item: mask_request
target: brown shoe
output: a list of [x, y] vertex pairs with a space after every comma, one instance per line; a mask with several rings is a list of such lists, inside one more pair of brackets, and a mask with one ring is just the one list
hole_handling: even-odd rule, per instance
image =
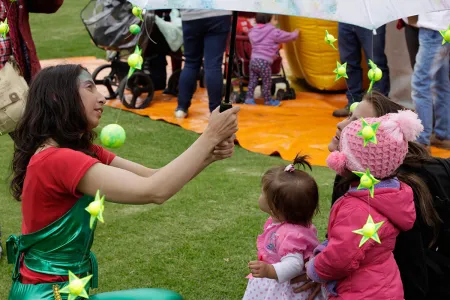
[[348, 117], [350, 112], [349, 110], [349, 106], [346, 106], [346, 107], [334, 111], [333, 114], [334, 117]]
[[433, 134], [430, 139], [430, 142], [432, 146], [439, 148], [450, 150], [450, 140], [442, 140], [435, 135]]

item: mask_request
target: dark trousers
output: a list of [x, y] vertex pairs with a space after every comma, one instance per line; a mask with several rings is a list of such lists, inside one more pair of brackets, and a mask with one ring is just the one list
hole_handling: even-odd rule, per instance
[[404, 28], [405, 30], [405, 37], [407, 45], [408, 52], [412, 69], [414, 69], [416, 58], [419, 48], [419, 29], [416, 27], [406, 24]]
[[338, 41], [341, 64], [347, 62], [347, 74], [349, 78], [347, 80], [348, 91], [346, 93], [349, 105], [355, 102], [360, 102], [364, 96], [363, 83], [363, 75], [367, 77], [367, 74], [363, 74], [361, 63], [362, 56], [361, 49], [362, 48], [367, 59], [371, 59], [382, 71], [383, 75], [382, 79], [374, 84], [373, 89], [378, 91], [388, 96], [390, 89], [390, 85], [389, 72], [387, 58], [385, 54], [385, 47], [386, 25], [379, 27], [376, 31], [377, 35], [374, 35], [372, 30], [367, 29], [349, 24], [339, 23], [338, 28]]
[[197, 83], [197, 77], [204, 57], [204, 66], [206, 85], [209, 101], [209, 108], [211, 112], [220, 105], [222, 98], [223, 83], [222, 64], [228, 36], [231, 24], [231, 16], [228, 15], [188, 21], [183, 21], [183, 32], [184, 48], [185, 64], [180, 76], [178, 102], [177, 108], [186, 112], [191, 104], [192, 97], [196, 89]]

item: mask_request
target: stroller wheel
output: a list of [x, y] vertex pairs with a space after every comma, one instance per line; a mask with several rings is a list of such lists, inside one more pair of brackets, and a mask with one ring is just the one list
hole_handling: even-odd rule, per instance
[[230, 99], [231, 101], [229, 102], [234, 103], [238, 103], [239, 99], [239, 93], [237, 92], [232, 92], [230, 95]]
[[[125, 77], [121, 82], [119, 88], [119, 94], [120, 100], [125, 107], [132, 109], [142, 109], [148, 107], [153, 98], [154, 94], [154, 89], [152, 80], [150, 76], [140, 71], [136, 71], [130, 78]], [[131, 92], [131, 95], [127, 95], [125, 92], [125, 88]]]
[[239, 93], [239, 98], [237, 103], [244, 103], [245, 101], [245, 97], [246, 99], [247, 92], [243, 91]]
[[287, 99], [284, 97], [286, 97], [286, 93], [284, 89], [279, 89], [276, 94], [276, 99], [280, 101]]
[[117, 72], [113, 67], [112, 64], [104, 64], [95, 69], [92, 75], [93, 80], [96, 85], [103, 85], [107, 88], [109, 95], [105, 97], [108, 100], [115, 99], [118, 94], [118, 90], [120, 83], [120, 78]]
[[286, 95], [287, 99], [294, 100], [296, 99], [296, 94], [295, 89], [291, 88], [288, 88], [286, 92]]
[[272, 83], [271, 86], [271, 95], [275, 95], [276, 89], [276, 83]]

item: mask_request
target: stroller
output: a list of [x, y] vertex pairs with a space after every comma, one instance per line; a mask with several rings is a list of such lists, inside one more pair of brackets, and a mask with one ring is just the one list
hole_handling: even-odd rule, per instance
[[[135, 109], [141, 109], [147, 107], [153, 99], [154, 91], [164, 89], [166, 85], [166, 55], [171, 57], [173, 70], [164, 93], [177, 96], [179, 80], [183, 58], [181, 48], [175, 52], [171, 50], [163, 35], [155, 24], [156, 15], [160, 15], [166, 21], [168, 17], [167, 11], [146, 11], [143, 15], [143, 22], [132, 14], [132, 4], [124, 0], [92, 0], [81, 10], [81, 18], [92, 40], [97, 47], [107, 51], [109, 63], [99, 66], [92, 74], [95, 84], [105, 86], [109, 94], [106, 99], [114, 99], [118, 97], [125, 107]], [[142, 55], [144, 60], [142, 70], [137, 70], [127, 79], [129, 68], [128, 63], [121, 60], [133, 52], [137, 44], [142, 50]], [[129, 33], [129, 27], [134, 24], [141, 26], [141, 32], [136, 35]], [[132, 96], [130, 102], [126, 101], [125, 90], [129, 90]], [[161, 74], [152, 73], [158, 67]], [[150, 47], [149, 43], [155, 43], [155, 47]], [[138, 98], [145, 99], [139, 104]]]
[[[236, 103], [244, 103], [246, 96], [246, 91], [244, 91], [244, 84], [248, 84], [250, 71], [249, 69], [252, 47], [248, 35], [248, 31], [253, 27], [248, 18], [254, 17], [253, 14], [246, 14], [242, 15], [241, 12], [238, 21], [236, 39], [236, 52], [233, 64], [234, 76], [239, 77], [239, 92], [232, 92], [231, 100]], [[271, 93], [273, 96], [276, 92], [275, 98], [280, 101], [283, 100], [296, 99], [296, 95], [295, 90], [291, 87], [286, 75], [282, 62], [282, 58], [279, 54], [272, 64], [272, 78]], [[284, 83], [287, 89], [280, 89], [276, 91], [276, 83]], [[262, 80], [258, 79], [258, 85], [262, 85]]]

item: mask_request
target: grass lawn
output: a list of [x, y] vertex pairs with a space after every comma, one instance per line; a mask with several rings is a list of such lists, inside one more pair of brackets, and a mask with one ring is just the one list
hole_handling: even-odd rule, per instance
[[[259, 210], [257, 202], [260, 191], [260, 178], [266, 169], [275, 165], [284, 165], [288, 163], [276, 157], [269, 157], [249, 152], [237, 146], [235, 156], [231, 159], [216, 163], [207, 169], [164, 205], [128, 206], [107, 203], [105, 210], [105, 224], [99, 224], [93, 249], [99, 259], [100, 289], [93, 292], [101, 292], [143, 287], [157, 287], [171, 289], [180, 293], [187, 299], [240, 299], [244, 293], [247, 281], [244, 277], [248, 274], [247, 262], [256, 259], [256, 235], [260, 233], [267, 216]], [[192, 143], [199, 136], [178, 127], [121, 111], [119, 122], [127, 131], [126, 146], [114, 151], [119, 155], [147, 166], [158, 168], [171, 161]], [[101, 57], [105, 54], [92, 45], [78, 15], [86, 1], [66, 0], [59, 12], [53, 15], [31, 16], [32, 28], [40, 59], [73, 56], [96, 55]], [[8, 178], [13, 144], [8, 136], [1, 136], [0, 141], [0, 223], [3, 235], [3, 248], [8, 235], [19, 233], [21, 224], [20, 203], [13, 201], [8, 189]], [[316, 167], [313, 173], [320, 186], [321, 212], [313, 221], [319, 230], [320, 239], [324, 236], [329, 209], [333, 174], [326, 168]], [[6, 299], [10, 288], [12, 265], [7, 265], [5, 252], [0, 262], [0, 299]], [[100, 128], [115, 121], [119, 111], [106, 107]]]

